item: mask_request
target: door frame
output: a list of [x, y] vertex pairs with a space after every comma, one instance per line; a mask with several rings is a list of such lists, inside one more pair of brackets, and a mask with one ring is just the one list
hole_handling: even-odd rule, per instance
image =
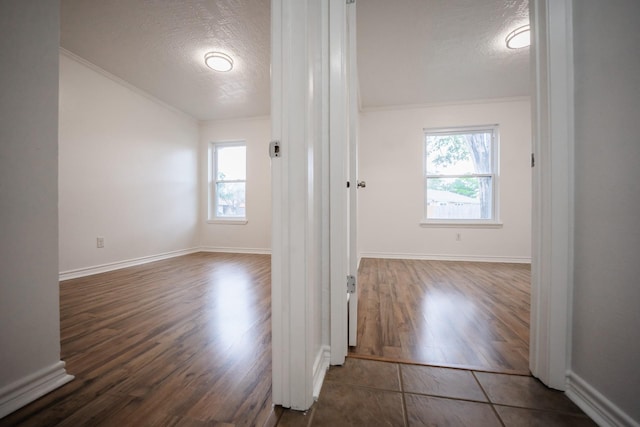
[[566, 390], [567, 371], [570, 366], [571, 345], [573, 279], [574, 157], [574, 134], [573, 31], [572, 0], [534, 0], [530, 5], [531, 26], [532, 30], [531, 69], [534, 91], [532, 99], [533, 154], [535, 159], [533, 175], [531, 319], [530, 324], [530, 369], [532, 374], [548, 386], [560, 390]]
[[[533, 85], [532, 108], [533, 151], [536, 161], [532, 174], [533, 181], [531, 314], [530, 323], [530, 369], [532, 374], [548, 386], [560, 390], [565, 390], [568, 369], [570, 365], [573, 274], [573, 189], [574, 165], [573, 105], [572, 0], [533, 0], [530, 4], [530, 12], [532, 33], [531, 68]], [[343, 333], [348, 327], [343, 305], [334, 303], [334, 291], [343, 296], [344, 289], [332, 287], [331, 325], [332, 339], [332, 364], [334, 364], [334, 334], [339, 335], [340, 355], [342, 351]]]
[[271, 58], [271, 130], [272, 140], [279, 142], [279, 154], [271, 159], [272, 217], [271, 292], [272, 352], [272, 402], [297, 410], [307, 410], [313, 403], [314, 391], [319, 390], [328, 362], [323, 344], [323, 323], [321, 277], [324, 273], [322, 255], [322, 235], [324, 231], [317, 219], [321, 216], [321, 187], [316, 180], [323, 180], [321, 174], [325, 141], [322, 111], [325, 95], [317, 81], [323, 77], [324, 45], [328, 30], [323, 26], [327, 0], [271, 0]]
[[[571, 342], [573, 259], [573, 158], [574, 151], [573, 112], [572, 0], [533, 0], [530, 4], [534, 42], [531, 68], [534, 81], [533, 102], [533, 150], [537, 164], [533, 171], [532, 260], [532, 292], [530, 366], [532, 373], [550, 387], [564, 390], [566, 386], [566, 372], [570, 364]], [[272, 235], [273, 394], [275, 403], [301, 401], [292, 407], [302, 408], [309, 404], [313, 386], [310, 378], [308, 333], [312, 327], [306, 321], [308, 304], [317, 305], [320, 301], [311, 301], [303, 294], [292, 292], [294, 284], [306, 287], [304, 265], [299, 265], [276, 249], [286, 246], [287, 231], [291, 226], [282, 207], [295, 202], [294, 193], [285, 185], [272, 195], [273, 204]], [[347, 80], [345, 58], [346, 27], [337, 23], [345, 21], [344, 0], [329, 0], [330, 39], [329, 43], [330, 107], [329, 113], [331, 122], [330, 137], [335, 143], [347, 141], [346, 108]], [[331, 364], [342, 364], [347, 353], [346, 278], [346, 246], [335, 239], [336, 234], [330, 234], [331, 265], [330, 304], [329, 323]], [[293, 42], [287, 38], [293, 20], [289, 14], [287, 24], [283, 26], [281, 1], [292, 7], [287, 13], [295, 13], [294, 7], [285, 0], [272, 0], [272, 31], [273, 79], [287, 79], [287, 64], [283, 64], [281, 50]], [[330, 217], [332, 233], [341, 233], [339, 218], [346, 224], [347, 192], [332, 192]], [[346, 175], [344, 155], [335, 159], [330, 153], [330, 189], [344, 188]], [[286, 160], [272, 174], [281, 184], [288, 182]], [[272, 121], [272, 134], [277, 137], [292, 124]], [[281, 107], [283, 93], [273, 90], [272, 95], [272, 112]], [[294, 281], [291, 273], [302, 279], [302, 283]], [[301, 112], [290, 111], [294, 117]], [[291, 219], [304, 222], [306, 218]]]

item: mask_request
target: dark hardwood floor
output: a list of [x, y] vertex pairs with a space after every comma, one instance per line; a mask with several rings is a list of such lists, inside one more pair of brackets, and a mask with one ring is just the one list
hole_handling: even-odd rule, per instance
[[358, 345], [350, 349], [350, 356], [390, 361], [456, 367], [507, 373], [528, 374], [530, 295], [530, 264], [516, 264], [379, 259], [362, 259], [359, 274]]
[[62, 357], [70, 374], [75, 375], [75, 380], [1, 420], [0, 426], [202, 426], [206, 425], [251, 426], [275, 423], [279, 414], [274, 413], [271, 400], [271, 329], [270, 256], [198, 253], [144, 265], [67, 281], [61, 283], [61, 331]]
[[[275, 425], [283, 409], [271, 405], [271, 337], [270, 256], [199, 253], [125, 269], [61, 282], [61, 356], [75, 380], [0, 420], [0, 426], [250, 426]], [[529, 299], [530, 265], [363, 259], [360, 272], [358, 347], [351, 349], [350, 356], [356, 357], [514, 373], [528, 373]]]

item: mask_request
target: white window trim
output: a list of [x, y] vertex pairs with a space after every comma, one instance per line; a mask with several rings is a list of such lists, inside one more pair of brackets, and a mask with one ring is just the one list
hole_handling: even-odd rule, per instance
[[[245, 180], [229, 180], [224, 182], [245, 182], [245, 217], [220, 217], [216, 216], [217, 208], [216, 202], [217, 174], [217, 152], [216, 148], [223, 147], [243, 146], [247, 149], [246, 141], [242, 140], [232, 140], [230, 141], [217, 141], [209, 143], [208, 162], [208, 212], [206, 224], [244, 225], [248, 223], [247, 214], [247, 203], [246, 199], [247, 189], [247, 180], [245, 175]], [[247, 160], [245, 156], [245, 165]]]
[[[423, 169], [423, 186], [422, 191], [423, 205], [422, 219], [419, 224], [422, 227], [452, 227], [475, 228], [502, 228], [503, 224], [500, 219], [499, 169], [500, 159], [499, 153], [500, 147], [499, 124], [490, 124], [488, 125], [482, 125], [464, 126], [440, 128], [423, 128], [423, 155], [422, 159]], [[435, 175], [427, 175], [426, 170], [426, 136], [432, 134], [468, 133], [469, 132], [485, 131], [490, 129], [493, 134], [492, 153], [492, 174], [477, 174], [469, 176], [492, 176], [492, 210], [493, 218], [489, 219], [426, 219], [427, 179], [435, 177]], [[454, 178], [457, 175], [449, 175]]]
[[210, 219], [206, 221], [209, 224], [215, 224], [236, 225], [244, 225], [248, 223], [248, 222], [247, 218], [243, 219], [241, 217], [230, 219], [218, 218], [214, 219]]
[[503, 223], [499, 221], [489, 220], [441, 220], [433, 219], [431, 220], [424, 220], [419, 223], [420, 226], [426, 228], [434, 227], [451, 228], [503, 228]]

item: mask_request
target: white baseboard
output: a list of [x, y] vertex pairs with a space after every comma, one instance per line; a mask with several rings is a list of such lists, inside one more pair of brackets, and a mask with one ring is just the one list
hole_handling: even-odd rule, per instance
[[60, 272], [59, 277], [60, 281], [72, 279], [134, 266], [161, 260], [190, 254], [198, 252], [227, 253], [254, 254], [271, 254], [271, 248], [243, 248], [221, 247], [208, 247], [204, 246], [174, 251], [148, 256], [98, 265]]
[[51, 365], [23, 378], [12, 383], [0, 389], [0, 418], [9, 414], [72, 380], [74, 377], [66, 373], [64, 362], [59, 361]]
[[330, 346], [323, 346], [319, 351], [317, 355], [314, 363], [313, 372], [313, 399], [316, 400], [318, 399], [325, 376], [330, 364]]
[[224, 253], [252, 254], [260, 254], [271, 255], [271, 248], [249, 248], [227, 247], [211, 247], [203, 246], [198, 249], [203, 252]]
[[595, 422], [600, 426], [623, 427], [640, 427], [640, 420], [634, 420], [627, 414], [588, 383], [574, 372], [569, 371], [567, 377], [567, 386], [566, 395]]
[[493, 256], [456, 255], [438, 254], [426, 254], [404, 253], [364, 252], [360, 253], [360, 258], [396, 259], [422, 260], [445, 261], [457, 261], [480, 262], [509, 263], [531, 263], [531, 257], [515, 257]]
[[143, 264], [193, 253], [200, 251], [200, 248], [189, 248], [191, 249], [186, 249], [174, 251], [148, 256], [110, 263], [100, 265], [65, 271], [59, 273], [59, 279], [60, 281], [92, 275]]

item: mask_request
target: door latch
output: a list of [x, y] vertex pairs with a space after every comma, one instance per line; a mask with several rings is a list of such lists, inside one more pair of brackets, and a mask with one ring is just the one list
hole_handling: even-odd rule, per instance
[[280, 148], [280, 144], [277, 140], [275, 141], [271, 141], [269, 145], [269, 156], [272, 158], [276, 158], [281, 156]]

